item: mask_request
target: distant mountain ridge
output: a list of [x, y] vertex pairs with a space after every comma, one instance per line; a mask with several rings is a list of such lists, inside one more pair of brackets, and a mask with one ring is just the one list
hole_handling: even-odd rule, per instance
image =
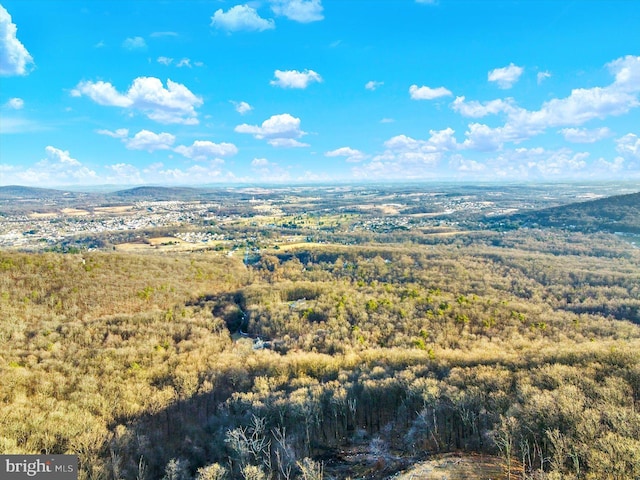
[[146, 186], [142, 186], [129, 189], [116, 191], [110, 194], [109, 196], [121, 198], [141, 198], [157, 200], [176, 199], [183, 199], [186, 197], [198, 197], [208, 192], [208, 190], [200, 188], [180, 187]]
[[0, 186], [0, 199], [17, 199], [22, 198], [26, 199], [41, 198], [59, 198], [68, 196], [74, 193], [62, 190], [14, 185], [10, 185], [8, 186]]
[[524, 213], [518, 213], [510, 216], [500, 217], [499, 222], [507, 221], [520, 227], [554, 227], [586, 232], [592, 232], [601, 231], [613, 233], [627, 233], [640, 234], [640, 192], [629, 194], [612, 196], [595, 200], [580, 202]]

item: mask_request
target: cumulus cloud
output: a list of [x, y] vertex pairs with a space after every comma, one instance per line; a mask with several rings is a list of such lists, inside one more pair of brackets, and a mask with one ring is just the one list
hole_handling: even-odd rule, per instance
[[191, 60], [188, 58], [183, 58], [176, 63], [176, 67], [180, 68], [185, 67], [192, 68]]
[[509, 89], [518, 81], [524, 70], [523, 68], [510, 63], [510, 65], [506, 67], [494, 69], [488, 73], [488, 81], [497, 83], [498, 87], [502, 89]]
[[608, 176], [621, 172], [625, 167], [625, 159], [622, 157], [616, 157], [610, 162], [605, 159], [601, 157], [596, 163], [596, 165], [600, 170], [598, 177], [601, 178], [604, 176]]
[[505, 99], [498, 99], [481, 103], [477, 101], [466, 101], [464, 96], [460, 96], [455, 99], [451, 106], [453, 110], [466, 117], [477, 118], [483, 117], [487, 115], [494, 115], [503, 112], [513, 112], [516, 108], [513, 99], [509, 98]]
[[69, 151], [56, 148], [48, 145], [45, 149], [45, 157], [36, 163], [32, 167], [25, 169], [18, 167], [12, 168], [12, 180], [20, 183], [32, 185], [57, 186], [76, 184], [95, 184], [99, 179], [96, 172], [85, 166], [78, 160], [72, 157]]
[[291, 70], [287, 71], [275, 70], [274, 75], [277, 78], [269, 83], [274, 86], [278, 86], [282, 88], [288, 88], [305, 89], [310, 83], [317, 82], [322, 82], [322, 77], [316, 72], [308, 69], [303, 71]]
[[0, 75], [6, 76], [21, 75], [26, 75], [28, 72], [27, 67], [33, 63], [33, 59], [23, 44], [17, 39], [17, 26], [13, 23], [9, 12], [0, 4]]
[[637, 93], [640, 89], [640, 56], [627, 55], [611, 62], [607, 66], [610, 72], [615, 76], [614, 87], [617, 91]]
[[529, 174], [534, 176], [539, 175], [543, 177], [566, 177], [571, 176], [576, 172], [584, 170], [587, 165], [586, 160], [589, 156], [589, 152], [574, 152], [569, 149], [562, 149], [551, 151], [539, 147], [534, 149], [519, 148], [515, 150], [515, 158], [529, 169]]
[[531, 127], [534, 131], [544, 130], [543, 128], [570, 125], [581, 125], [592, 119], [598, 118], [602, 119], [608, 116], [616, 116], [627, 112], [632, 108], [638, 105], [638, 99], [633, 95], [614, 88], [607, 88], [596, 87], [588, 89], [574, 89], [568, 97], [560, 99], [553, 99], [545, 102], [540, 110], [534, 112], [523, 110], [513, 113], [510, 120], [512, 124]]
[[[483, 103], [475, 102], [466, 102], [462, 96], [458, 98], [451, 104], [454, 110], [466, 116], [479, 117], [489, 114], [506, 113], [506, 120], [503, 126], [494, 128], [478, 124], [470, 125], [467, 144], [469, 148], [487, 149], [491, 143], [497, 148], [507, 141], [519, 142], [545, 132], [548, 128], [561, 127], [575, 128], [592, 120], [621, 115], [640, 105], [638, 97], [640, 90], [640, 57], [626, 56], [610, 62], [607, 66], [615, 79], [610, 85], [603, 87], [581, 88], [573, 89], [568, 97], [554, 98], [543, 103], [539, 110], [529, 110], [516, 106], [512, 99], [498, 100]], [[567, 134], [575, 139], [578, 131], [568, 130]]]
[[372, 91], [376, 90], [378, 88], [383, 85], [384, 85], [384, 82], [374, 81], [373, 80], [368, 82], [365, 85], [365, 89]]
[[452, 155], [449, 161], [449, 166], [454, 170], [461, 174], [471, 174], [476, 175], [480, 173], [485, 172], [487, 168], [485, 164], [477, 161], [465, 158], [461, 155], [457, 154], [456, 155]]
[[271, 8], [276, 15], [284, 16], [291, 20], [302, 23], [308, 23], [323, 20], [323, 8], [321, 0], [271, 0]]
[[24, 107], [24, 103], [23, 99], [19, 98], [15, 97], [17, 98], [12, 98], [7, 101], [5, 105], [9, 108], [15, 110], [19, 110], [23, 108]]
[[125, 128], [121, 128], [123, 129], [118, 129], [114, 131], [112, 131], [104, 129], [96, 130], [96, 133], [118, 139], [124, 139], [128, 138], [129, 131]]
[[171, 148], [176, 138], [174, 135], [167, 133], [163, 133], [157, 134], [148, 130], [141, 130], [140, 132], [136, 133], [134, 137], [125, 141], [126, 148], [132, 150], [145, 150], [149, 152], [152, 152], [156, 150], [166, 150]]
[[413, 100], [430, 100], [438, 98], [452, 95], [452, 92], [444, 87], [431, 88], [427, 86], [418, 87], [417, 85], [411, 85], [409, 89], [410, 95]]
[[157, 62], [166, 66], [168, 66], [173, 62], [173, 58], [168, 57], [164, 56], [161, 56], [157, 58]]
[[619, 154], [626, 158], [640, 160], [640, 137], [634, 134], [630, 133], [616, 140], [616, 149]]
[[366, 158], [365, 154], [359, 150], [348, 147], [342, 147], [340, 148], [326, 152], [325, 155], [327, 157], [346, 157], [346, 162], [360, 162]]
[[235, 127], [235, 132], [251, 134], [257, 139], [266, 139], [271, 146], [278, 147], [305, 147], [310, 145], [298, 141], [297, 139], [307, 134], [300, 129], [300, 119], [286, 113], [285, 114], [275, 115], [264, 121], [260, 126], [254, 125], [242, 124]]
[[463, 144], [464, 148], [483, 152], [490, 151], [494, 151], [500, 149], [507, 140], [516, 140], [509, 136], [509, 132], [502, 127], [492, 128], [486, 125], [478, 123], [470, 123], [465, 134], [466, 138]]
[[106, 181], [108, 183], [122, 184], [139, 185], [145, 183], [138, 168], [130, 164], [120, 163], [116, 164], [104, 166], [109, 173], [107, 176]]
[[191, 146], [180, 145], [173, 150], [187, 158], [198, 161], [212, 160], [216, 160], [220, 157], [232, 156], [238, 153], [238, 149], [233, 143], [219, 143], [219, 144], [209, 141], [196, 140]]
[[435, 170], [440, 162], [458, 150], [459, 146], [456, 141], [453, 129], [449, 128], [442, 130], [431, 130], [429, 140], [420, 140], [404, 135], [397, 135], [388, 140], [384, 144], [385, 149], [383, 153], [375, 156], [368, 162], [360, 164], [352, 170], [354, 176], [365, 178], [427, 178], [434, 177]]
[[253, 110], [253, 107], [248, 103], [244, 101], [240, 101], [242, 102], [231, 102], [235, 105], [235, 110], [242, 115], [243, 115]]
[[123, 42], [122, 46], [127, 50], [131, 51], [138, 50], [144, 50], [147, 46], [145, 40], [141, 36], [132, 37], [126, 38]]
[[95, 82], [89, 81], [81, 82], [70, 92], [73, 97], [87, 96], [100, 105], [121, 107], [140, 111], [149, 118], [160, 123], [169, 124], [173, 123], [191, 125], [198, 124], [197, 114], [195, 108], [202, 105], [202, 99], [194, 94], [184, 85], [168, 80], [166, 89], [158, 78], [152, 77], [139, 77], [134, 80], [132, 85], [126, 93], [119, 93], [111, 83], [100, 81]]
[[144, 150], [151, 152], [158, 150], [169, 150], [177, 138], [173, 135], [165, 132], [158, 134], [148, 130], [144, 129], [135, 134], [131, 139], [129, 136], [129, 130], [124, 128], [113, 131], [102, 129], [95, 131], [99, 134], [122, 140], [128, 150]]
[[237, 5], [229, 9], [226, 13], [221, 9], [217, 10], [211, 18], [211, 26], [223, 30], [230, 32], [241, 31], [263, 31], [275, 28], [275, 22], [271, 19], [265, 19], [259, 16], [255, 9], [247, 5]]
[[574, 143], [594, 143], [611, 135], [610, 129], [606, 127], [602, 127], [602, 128], [590, 130], [581, 128], [566, 128], [559, 131], [567, 141]]

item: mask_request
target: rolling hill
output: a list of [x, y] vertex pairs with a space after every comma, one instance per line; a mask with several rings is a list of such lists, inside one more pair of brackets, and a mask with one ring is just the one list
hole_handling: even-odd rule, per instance
[[590, 233], [599, 231], [613, 233], [619, 232], [624, 233], [640, 234], [640, 192], [631, 194], [620, 195], [589, 201], [576, 203], [523, 213], [519, 213], [494, 219], [497, 224], [506, 224], [515, 227], [553, 227]]

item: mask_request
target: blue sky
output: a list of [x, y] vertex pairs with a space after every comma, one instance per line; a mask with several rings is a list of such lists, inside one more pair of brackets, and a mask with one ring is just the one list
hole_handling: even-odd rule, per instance
[[202, 1], [0, 0], [0, 183], [45, 186], [242, 183], [435, 180], [528, 182], [533, 181], [640, 180], [640, 2], [631, 1], [598, 1], [320, 0]]

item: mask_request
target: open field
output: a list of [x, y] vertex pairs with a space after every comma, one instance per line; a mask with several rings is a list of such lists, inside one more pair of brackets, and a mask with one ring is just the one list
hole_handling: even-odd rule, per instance
[[118, 214], [124, 214], [131, 211], [135, 207], [131, 205], [124, 205], [122, 206], [116, 206], [98, 207], [94, 207], [94, 212], [99, 213], [104, 213], [117, 215]]
[[[508, 476], [502, 458], [494, 456], [482, 455], [448, 454], [432, 460], [420, 463], [409, 470], [393, 476], [392, 478], [398, 480], [507, 480]], [[515, 479], [522, 475], [522, 468], [512, 467], [511, 478]]]
[[64, 208], [60, 210], [62, 214], [70, 216], [83, 216], [90, 215], [90, 213], [88, 210], [76, 208]]

